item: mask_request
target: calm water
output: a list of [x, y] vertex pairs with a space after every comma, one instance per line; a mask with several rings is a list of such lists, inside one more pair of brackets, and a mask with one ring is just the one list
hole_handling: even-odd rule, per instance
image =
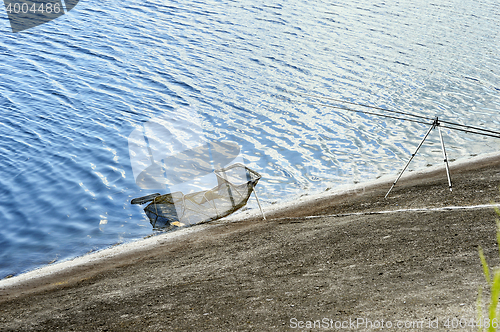
[[[310, 93], [453, 120], [462, 123], [499, 129], [500, 99], [500, 6], [497, 1], [440, 1], [435, 5], [424, 1], [403, 1], [395, 5], [380, 2], [347, 0], [337, 3], [292, 0], [263, 4], [259, 1], [82, 1], [70, 13], [54, 21], [18, 34], [11, 33], [3, 6], [0, 15], [0, 278], [9, 275], [151, 234], [152, 228], [140, 207], [129, 205], [132, 198], [151, 193], [136, 186], [132, 173], [127, 139], [131, 132], [150, 119], [184, 106], [194, 107], [202, 117], [205, 136], [213, 140], [229, 140], [239, 143], [248, 166], [263, 174], [259, 193], [264, 205], [342, 184], [366, 181], [385, 174], [397, 174], [428, 128], [423, 125], [340, 111], [303, 103], [314, 101], [290, 92]], [[445, 137], [450, 159], [499, 150], [500, 141], [446, 130]], [[442, 159], [436, 132], [416, 159], [413, 168], [439, 163]], [[249, 208], [257, 208], [253, 199]]]

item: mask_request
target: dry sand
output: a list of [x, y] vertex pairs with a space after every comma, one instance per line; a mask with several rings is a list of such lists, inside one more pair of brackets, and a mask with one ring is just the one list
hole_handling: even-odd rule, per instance
[[[60, 265], [49, 272], [38, 271], [31, 274], [0, 281], [0, 331], [300, 331], [328, 330], [326, 326], [343, 324], [353, 330], [371, 330], [365, 322], [392, 324], [392, 330], [457, 330], [445, 326], [447, 318], [451, 324], [459, 319], [475, 320], [478, 289], [484, 282], [477, 246], [482, 246], [490, 264], [499, 265], [495, 233], [495, 213], [491, 207], [443, 209], [443, 207], [486, 205], [499, 200], [500, 156], [495, 156], [451, 168], [454, 190], [450, 194], [444, 169], [403, 178], [387, 199], [383, 198], [391, 183], [381, 183], [336, 195], [331, 194], [268, 213], [268, 222], [257, 218], [229, 222], [223, 221], [191, 228], [176, 235], [159, 235], [130, 250], [121, 250], [84, 259], [78, 264]], [[308, 321], [321, 321], [321, 328], [307, 328]], [[416, 210], [377, 213], [403, 209]], [[469, 326], [460, 330], [478, 330]]]

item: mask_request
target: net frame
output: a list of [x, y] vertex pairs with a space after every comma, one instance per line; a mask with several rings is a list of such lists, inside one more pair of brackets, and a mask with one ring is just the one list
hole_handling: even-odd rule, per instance
[[211, 189], [188, 194], [185, 194], [180, 191], [163, 195], [157, 193], [132, 200], [131, 204], [142, 204], [152, 202], [144, 208], [144, 210], [154, 229], [163, 229], [204, 223], [216, 220], [232, 214], [246, 205], [249, 198], [253, 191], [255, 194], [255, 187], [262, 176], [255, 171], [240, 163], [236, 163], [226, 167], [213, 171], [217, 179], [218, 185]]

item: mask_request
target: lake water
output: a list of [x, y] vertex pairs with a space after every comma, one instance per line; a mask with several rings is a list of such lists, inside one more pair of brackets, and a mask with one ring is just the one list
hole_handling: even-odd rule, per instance
[[[498, 130], [500, 121], [500, 4], [496, 1], [401, 1], [397, 3], [346, 0], [327, 4], [322, 1], [252, 1], [81, 1], [71, 12], [51, 22], [16, 34], [11, 32], [3, 6], [0, 15], [0, 278], [151, 234], [153, 230], [141, 208], [130, 204], [131, 199], [152, 192], [139, 188], [134, 181], [128, 147], [128, 136], [148, 120], [183, 107], [191, 107], [201, 116], [204, 135], [209, 140], [229, 140], [239, 144], [247, 165], [264, 176], [257, 186], [263, 206], [344, 184], [371, 180], [385, 174], [397, 174], [427, 131], [427, 125], [354, 113], [315, 105], [319, 100], [297, 94], [306, 93], [414, 113]], [[447, 130], [443, 131], [450, 160], [498, 150], [500, 140]], [[433, 132], [412, 165], [413, 169], [443, 162], [437, 132]], [[248, 208], [258, 206], [252, 198]]]

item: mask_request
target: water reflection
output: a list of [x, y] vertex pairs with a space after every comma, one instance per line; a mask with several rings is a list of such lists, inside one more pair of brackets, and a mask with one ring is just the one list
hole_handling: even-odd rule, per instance
[[134, 199], [130, 202], [133, 204], [142, 204], [149, 203], [144, 210], [149, 219], [153, 229], [161, 230], [168, 230], [176, 227], [189, 226], [219, 219], [232, 213], [245, 206], [260, 178], [260, 174], [239, 163], [224, 168], [215, 170], [214, 174], [217, 180], [217, 186], [209, 190], [204, 190], [189, 194], [185, 194], [181, 192], [175, 192], [164, 195], [158, 193]]
[[[351, 114], [315, 106], [294, 103], [284, 91], [311, 93], [478, 126], [499, 127], [500, 121], [498, 34], [500, 8], [496, 1], [436, 4], [406, 1], [395, 3], [348, 1], [340, 3], [292, 0], [264, 5], [256, 1], [199, 1], [165, 2], [154, 0], [141, 3], [126, 0], [106, 3], [80, 2], [69, 14], [22, 33], [10, 34], [8, 16], [3, 12], [4, 33], [0, 39], [0, 132], [0, 213], [1, 233], [0, 275], [14, 274], [60, 257], [67, 258], [116, 243], [150, 235], [151, 227], [142, 210], [128, 204], [132, 198], [154, 193], [197, 192], [217, 187], [215, 175], [204, 190], [199, 182], [184, 183], [183, 168], [207, 177], [216, 166], [208, 163], [205, 152], [214, 150], [213, 142], [235, 142], [246, 165], [260, 174], [259, 191], [264, 205], [348, 183], [368, 181], [385, 174], [396, 174], [425, 134], [426, 126]], [[155, 124], [143, 125], [151, 119], [173, 113], [188, 115], [178, 109], [190, 104], [198, 110], [199, 128], [180, 128], [192, 131], [188, 140], [170, 130], [172, 150], [150, 151], [142, 148], [169, 141], [168, 136], [154, 136]], [[445, 131], [448, 156], [453, 159], [498, 150], [498, 140]], [[419, 168], [443, 162], [433, 151], [439, 148], [439, 140], [433, 137], [419, 152], [419, 159], [409, 167]], [[169, 165], [198, 157], [197, 167], [173, 168], [168, 177]], [[135, 144], [136, 157], [130, 156], [129, 147]], [[126, 140], [135, 129], [141, 129], [132, 140]], [[238, 152], [229, 146], [229, 159]], [[21, 208], [12, 202], [31, 202]], [[249, 208], [258, 208], [252, 199]], [[170, 161], [177, 153], [181, 159]]]
[[129, 147], [131, 162], [137, 185], [143, 189], [162, 189], [170, 193], [162, 195], [156, 193], [133, 199], [131, 204], [140, 204], [151, 203], [143, 208], [154, 229], [167, 229], [177, 226], [192, 225], [221, 218], [230, 214], [244, 206], [260, 178], [260, 174], [242, 165], [239, 145], [229, 141], [208, 141], [204, 136], [199, 115], [194, 109], [182, 108], [154, 118], [146, 122], [142, 128], [135, 129], [129, 136]]

